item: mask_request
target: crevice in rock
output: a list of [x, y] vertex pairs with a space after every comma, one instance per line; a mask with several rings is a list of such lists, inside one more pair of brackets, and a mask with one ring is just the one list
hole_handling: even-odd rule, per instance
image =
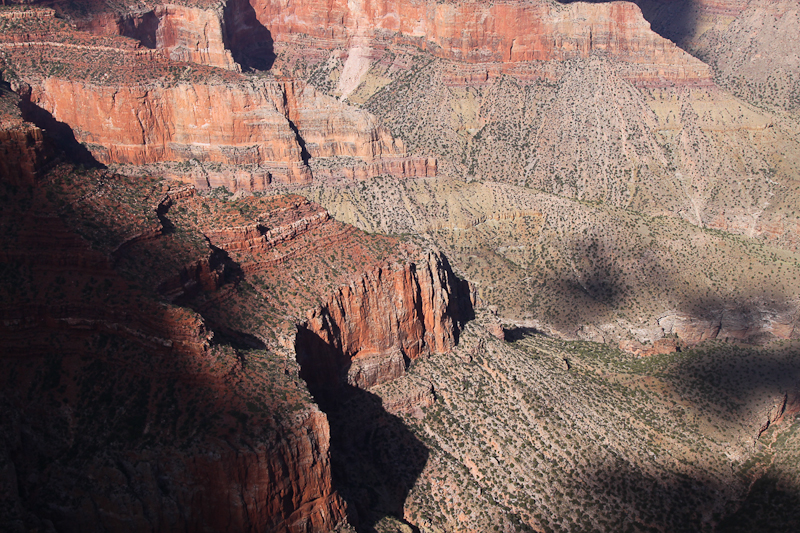
[[308, 165], [311, 158], [309, 151], [307, 150], [305, 141], [300, 134], [299, 130], [293, 121], [287, 117], [287, 121], [289, 126], [294, 133], [298, 144], [301, 150], [301, 157], [305, 165]]

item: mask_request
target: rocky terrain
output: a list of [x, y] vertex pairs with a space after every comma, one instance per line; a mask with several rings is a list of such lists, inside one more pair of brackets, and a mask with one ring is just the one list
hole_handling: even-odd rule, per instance
[[[47, 171], [24, 167], [3, 177], [3, 365], [3, 527], [67, 530], [214, 529], [302, 531], [332, 529], [344, 523], [346, 504], [331, 484], [328, 419], [313, 402], [303, 378], [323, 371], [324, 362], [295, 360], [295, 331], [317, 331], [298, 314], [371, 295], [409, 323], [379, 331], [364, 317], [340, 316], [339, 327], [366, 328], [381, 340], [381, 347], [402, 357], [392, 376], [403, 374], [405, 359], [451, 348], [461, 322], [460, 313], [470, 312], [469, 287], [456, 281], [442, 257], [384, 237], [367, 235], [334, 220], [322, 208], [294, 195], [231, 200], [231, 195], [199, 195], [193, 186], [171, 186], [158, 179], [129, 178], [64, 162]], [[13, 113], [14, 95], [4, 94], [10, 134], [21, 129], [31, 140], [31, 153], [42, 144], [43, 132]], [[366, 339], [353, 338], [348, 341], [357, 359], [375, 348]], [[357, 295], [329, 291], [341, 285], [366, 287]], [[378, 371], [375, 381], [388, 378]]]
[[734, 0], [682, 2], [665, 2], [657, 0], [642, 0], [637, 3], [655, 30], [713, 67], [717, 81], [737, 95], [763, 108], [790, 111], [796, 118], [800, 96], [797, 73], [800, 62], [797, 46], [798, 18], [800, 13], [795, 2], [778, 0]]
[[418, 235], [442, 246], [465, 277], [475, 283], [478, 296], [488, 304], [496, 305], [509, 322], [523, 324], [566, 338], [618, 343], [627, 339], [650, 343], [667, 335], [677, 335], [690, 345], [708, 339], [751, 341], [797, 338], [797, 280], [800, 270], [797, 254], [716, 230], [702, 229], [669, 216], [652, 217], [600, 203], [582, 202], [513, 185], [437, 179], [406, 181], [383, 178], [335, 189], [317, 188], [297, 191], [328, 207], [336, 218], [373, 232]]
[[797, 416], [800, 411], [798, 324], [800, 125], [797, 113], [797, 5], [783, 0], [589, 2], [509, 1], [272, 2], [263, 0], [85, 1], [6, 1], [0, 11], [0, 354], [0, 529], [12, 531], [540, 531], [790, 531], [800, 527]]

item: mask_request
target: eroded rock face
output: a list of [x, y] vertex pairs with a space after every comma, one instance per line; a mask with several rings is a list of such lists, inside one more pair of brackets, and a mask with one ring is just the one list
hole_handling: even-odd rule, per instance
[[[0, 48], [4, 49], [3, 67], [15, 72], [13, 86], [31, 102], [28, 106], [64, 128], [101, 163], [134, 166], [151, 165], [153, 173], [193, 183], [199, 187], [225, 186], [234, 190], [265, 190], [274, 182], [282, 184], [308, 183], [313, 179], [309, 161], [323, 161], [313, 166], [322, 179], [364, 179], [380, 174], [429, 177], [436, 174], [436, 160], [407, 154], [403, 142], [396, 139], [372, 115], [320, 93], [300, 81], [282, 77], [241, 75], [229, 45], [250, 53], [272, 53], [258, 46], [271, 47], [269, 33], [248, 13], [234, 14], [236, 6], [250, 4], [232, 2], [230, 6], [221, 4], [205, 8], [158, 3], [146, 11], [118, 12], [104, 4], [88, 15], [67, 10], [55, 18], [53, 10], [34, 9], [0, 37]], [[74, 17], [83, 32], [63, 22]], [[31, 63], [31, 57], [48, 57], [48, 63]], [[226, 16], [241, 26], [223, 24]], [[44, 68], [51, 63], [60, 65], [58, 69]], [[255, 50], [246, 40], [256, 39]]]
[[48, 144], [41, 130], [30, 124], [21, 124], [17, 126], [0, 129], [0, 173], [7, 177], [10, 182], [21, 184], [31, 184], [53, 154], [52, 149]]
[[[325, 5], [307, 2], [284, 5], [278, 1], [253, 0], [252, 4], [259, 21], [271, 31], [276, 41], [292, 42], [305, 41], [317, 48], [350, 47], [347, 63], [369, 62], [369, 47], [383, 48], [398, 43], [415, 45], [438, 57], [475, 64], [506, 63], [511, 68], [515, 63], [558, 61], [587, 57], [593, 53], [601, 53], [637, 67], [628, 72], [631, 79], [644, 85], [663, 84], [665, 79], [672, 83], [710, 83], [711, 73], [707, 67], [652, 31], [636, 5], [626, 2], [561, 4], [535, 1], [429, 3], [404, 0], [381, 2], [335, 2]], [[356, 64], [350, 70], [361, 70]]]
[[[189, 161], [248, 167], [244, 169], [222, 171], [211, 169], [190, 173], [188, 178], [201, 188], [226, 185], [233, 189], [264, 190], [271, 183], [310, 183], [313, 175], [305, 162], [310, 158], [354, 158], [364, 169], [354, 170], [351, 176], [363, 178], [385, 173], [401, 176], [431, 176], [437, 171], [434, 159], [408, 157], [402, 142], [393, 138], [372, 115], [352, 108], [299, 83], [249, 80], [231, 84], [197, 83], [109, 86], [59, 78], [46, 78], [31, 91], [32, 101], [72, 128], [78, 141], [86, 143], [96, 159], [105, 164], [143, 165], [169, 161]], [[186, 172], [175, 174], [186, 180]]]
[[167, 4], [155, 8], [154, 15], [158, 22], [155, 34], [155, 47], [163, 51], [172, 60], [204, 64], [237, 71], [241, 69], [234, 61], [230, 50], [226, 49], [223, 37], [222, 14], [220, 6], [210, 9], [200, 9], [177, 5]]
[[310, 177], [304, 167], [296, 135], [289, 126], [283, 106], [284, 94], [282, 86], [275, 83], [250, 83], [233, 86], [221, 84], [179, 84], [171, 87], [105, 86], [58, 78], [49, 78], [33, 89], [32, 100], [60, 121], [71, 125], [79, 141], [87, 143], [95, 156], [101, 162], [139, 165], [159, 161], [180, 161], [194, 159], [201, 161], [240, 164], [283, 163], [289, 165], [285, 181], [303, 181]]
[[309, 312], [306, 323], [300, 326], [296, 343], [297, 359], [301, 366], [301, 374], [311, 387], [337, 386], [341, 381], [363, 388], [389, 381], [404, 374], [406, 362], [427, 353], [448, 351], [457, 343], [461, 320], [470, 318], [471, 303], [468, 285], [455, 277], [444, 257], [438, 253], [430, 252], [417, 263], [394, 264], [376, 269], [354, 282], [337, 290], [326, 304]]
[[[194, 188], [186, 187], [164, 193], [161, 184], [149, 190], [103, 173], [91, 192], [66, 198], [54, 184], [66, 175], [70, 190], [83, 187], [89, 171], [71, 173], [66, 165], [20, 184], [16, 179], [38, 169], [7, 158], [8, 173], [0, 173], [0, 187], [3, 191], [0, 224], [9, 233], [0, 248], [5, 273], [0, 288], [0, 360], [8, 371], [0, 377], [0, 462], [2, 466], [0, 528], [55, 528], [61, 531], [226, 530], [301, 533], [330, 531], [345, 520], [345, 503], [331, 485], [330, 432], [326, 416], [295, 383], [300, 381], [276, 368], [253, 375], [273, 388], [288, 385], [284, 400], [261, 393], [261, 386], [241, 385], [231, 378], [244, 370], [234, 351], [220, 347], [203, 315], [189, 308], [166, 303], [143, 286], [156, 280], [139, 270], [141, 288], [133, 288], [124, 272], [135, 267], [136, 257], [166, 252], [157, 262], [168, 263], [177, 243], [166, 226], [172, 204], [195, 200]], [[191, 286], [212, 293], [226, 285], [225, 272], [208, 247], [156, 290], [169, 299], [172, 292], [188, 293]], [[289, 202], [271, 240], [273, 247], [290, 240], [307, 227]], [[114, 220], [113, 239], [89, 241], [70, 224], [86, 222], [97, 228], [108, 228]], [[14, 131], [40, 131], [28, 123], [4, 118], [0, 139], [14, 139]], [[128, 204], [103, 203], [120, 192], [137, 206], [133, 215]], [[82, 212], [71, 219], [59, 205]], [[50, 368], [49, 378], [42, 381], [42, 367]]]

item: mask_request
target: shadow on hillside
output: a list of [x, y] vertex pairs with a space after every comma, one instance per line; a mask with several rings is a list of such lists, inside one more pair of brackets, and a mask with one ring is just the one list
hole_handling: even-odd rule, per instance
[[331, 434], [331, 459], [334, 488], [339, 492], [348, 504], [350, 519], [359, 532], [372, 532], [377, 522], [386, 516], [392, 516], [402, 521], [404, 504], [409, 492], [427, 463], [429, 452], [425, 445], [406, 427], [401, 419], [385, 411], [379, 397], [367, 391], [348, 385], [344, 385], [334, 393], [317, 391], [314, 398], [328, 417]]
[[545, 321], [560, 331], [574, 331], [582, 325], [595, 323], [599, 319], [604, 320], [612, 310], [624, 303], [631, 296], [630, 289], [625, 282], [626, 276], [616, 259], [616, 250], [594, 237], [574, 239], [566, 243], [563, 259], [566, 268], [550, 270], [545, 278], [536, 281], [532, 287], [534, 295], [540, 291], [552, 295], [557, 295], [557, 301], [550, 309], [550, 316], [545, 316]]
[[[698, 24], [695, 6], [695, 0], [633, 0], [633, 3], [637, 4], [641, 10], [644, 18], [651, 25], [651, 29], [663, 37], [684, 48], [683, 41], [692, 36], [696, 29]], [[614, 0], [557, 0], [564, 5], [578, 2], [599, 3], [609, 3]]]
[[716, 533], [769, 533], [779, 531], [800, 531], [800, 490], [794, 486], [789, 486], [767, 473], [753, 484], [746, 498], [735, 512], [730, 514], [722, 520], [716, 529]]
[[617, 458], [617, 465], [585, 473], [597, 490], [609, 504], [596, 507], [595, 515], [613, 531], [653, 531], [660, 530], [680, 532], [711, 531], [723, 532], [796, 531], [800, 518], [800, 492], [796, 486], [779, 482], [768, 473], [759, 478], [748, 491], [749, 481], [744, 479], [730, 483], [700, 475], [691, 476], [679, 471], [664, 471], [655, 475]]
[[157, 45], [157, 32], [159, 24], [159, 20], [153, 11], [149, 11], [139, 16], [128, 15], [120, 19], [118, 23], [120, 34], [127, 37], [137, 40], [145, 47], [151, 49], [155, 49]]
[[98, 162], [87, 148], [76, 140], [73, 130], [68, 124], [59, 121], [49, 112], [30, 101], [30, 94], [22, 97], [20, 104], [23, 119], [34, 124], [47, 133], [47, 135], [71, 162], [90, 168], [105, 168], [105, 165]]
[[315, 333], [301, 326], [296, 336], [296, 354], [301, 367], [300, 375], [306, 382], [319, 407], [326, 413], [330, 425], [333, 486], [343, 497], [348, 505], [349, 519], [359, 532], [372, 532], [377, 522], [388, 515], [402, 520], [405, 499], [428, 461], [429, 452], [423, 443], [417, 439], [400, 418], [385, 411], [379, 397], [367, 391], [345, 383], [350, 361], [337, 349], [328, 344]]
[[234, 59], [245, 71], [254, 70], [270, 70], [275, 61], [274, 41], [270, 32], [258, 19], [254, 9], [248, 0], [232, 0], [227, 3], [223, 12], [226, 36], [226, 46], [230, 49]]
[[701, 345], [673, 371], [678, 380], [675, 384], [679, 393], [686, 400], [698, 406], [703, 411], [730, 420], [738, 420], [754, 440], [758, 437], [760, 430], [768, 427], [770, 418], [775, 416], [782, 409], [787, 417], [800, 411], [800, 370], [796, 349], [761, 351], [753, 347], [716, 343], [709, 345]]
[[517, 326], [512, 328], [504, 329], [506, 341], [511, 342], [519, 341], [526, 337], [533, 336], [537, 336], [550, 337], [546, 333], [534, 327]]

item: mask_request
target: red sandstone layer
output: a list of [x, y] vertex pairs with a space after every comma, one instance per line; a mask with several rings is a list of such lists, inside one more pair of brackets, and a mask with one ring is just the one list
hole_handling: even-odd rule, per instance
[[326, 4], [302, 2], [285, 5], [277, 1], [253, 0], [252, 4], [260, 22], [270, 31], [277, 42], [302, 42], [314, 47], [330, 48], [346, 46], [356, 48], [374, 46], [386, 47], [396, 43], [416, 45], [438, 57], [475, 64], [564, 61], [600, 52], [632, 66], [627, 78], [642, 84], [677, 83], [709, 83], [713, 74], [705, 64], [685, 53], [674, 44], [653, 32], [636, 5], [628, 2], [562, 4], [540, 1], [511, 1], [486, 3], [464, 2], [435, 3], [410, 0], [346, 2], [339, 0]]
[[423, 354], [448, 351], [456, 344], [459, 328], [459, 315], [468, 313], [471, 306], [468, 286], [457, 281], [442, 255], [429, 252], [421, 262], [389, 265], [367, 273], [360, 279], [337, 290], [325, 305], [309, 312], [306, 323], [301, 327], [297, 337], [297, 356], [305, 378], [312, 385], [335, 385], [340, 379], [352, 385], [365, 388], [397, 378], [405, 372], [405, 359], [415, 359]]

